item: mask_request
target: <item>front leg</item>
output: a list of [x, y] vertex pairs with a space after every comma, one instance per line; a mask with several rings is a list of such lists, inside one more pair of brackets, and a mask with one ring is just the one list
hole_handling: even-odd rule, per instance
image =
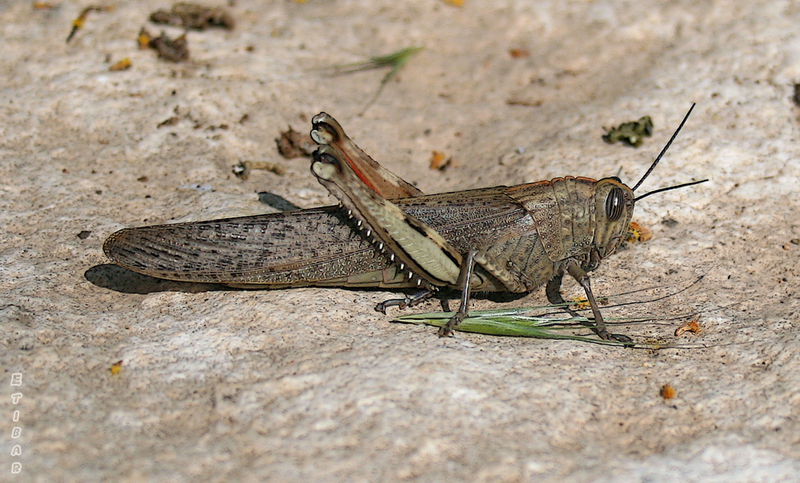
[[450, 336], [454, 327], [461, 323], [468, 315], [468, 310], [471, 287], [471, 283], [472, 275], [475, 263], [476, 250], [472, 249], [468, 253], [464, 259], [462, 264], [458, 282], [459, 288], [462, 292], [460, 305], [458, 310], [450, 320], [443, 326], [439, 329], [438, 333], [440, 337]]
[[[590, 326], [595, 333], [603, 340], [608, 340], [612, 339], [624, 343], [633, 343], [631, 338], [622, 334], [610, 334], [607, 330], [604, 320], [592, 292], [588, 275], [575, 260], [569, 259], [566, 266], [567, 271], [584, 289], [594, 316], [594, 324]], [[549, 303], [560, 305], [565, 305], [565, 309], [574, 317], [580, 316], [567, 305], [562, 296], [560, 290], [563, 274], [559, 273], [546, 284], [546, 293]]]

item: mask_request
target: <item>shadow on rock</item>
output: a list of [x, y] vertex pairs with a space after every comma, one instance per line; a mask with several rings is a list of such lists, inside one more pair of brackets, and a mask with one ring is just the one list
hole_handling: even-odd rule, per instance
[[237, 290], [220, 284], [172, 281], [160, 279], [137, 273], [114, 264], [102, 264], [89, 268], [84, 274], [85, 278], [91, 283], [97, 286], [122, 293], [150, 294], [148, 293], [171, 291], [193, 293], [212, 291]]

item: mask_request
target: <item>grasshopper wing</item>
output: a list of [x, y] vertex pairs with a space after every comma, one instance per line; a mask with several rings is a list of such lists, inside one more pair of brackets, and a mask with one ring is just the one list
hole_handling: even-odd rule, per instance
[[171, 280], [216, 283], [266, 285], [274, 287], [287, 286], [316, 285], [323, 280], [332, 279], [357, 273], [383, 269], [388, 264], [377, 257], [373, 248], [347, 225], [334, 207], [324, 207], [308, 210], [207, 221], [124, 229], [113, 234], [106, 240], [103, 248], [107, 256], [117, 264], [143, 274]]

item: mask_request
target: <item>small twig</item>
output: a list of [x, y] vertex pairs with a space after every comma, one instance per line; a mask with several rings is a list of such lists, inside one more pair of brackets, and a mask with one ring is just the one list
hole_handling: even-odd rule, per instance
[[90, 6], [85, 8], [73, 22], [72, 24], [72, 28], [66, 40], [66, 43], [69, 43], [78, 30], [82, 28], [85, 23], [87, 17], [90, 12], [95, 11], [99, 12], [106, 11], [110, 11], [115, 8], [112, 6]]

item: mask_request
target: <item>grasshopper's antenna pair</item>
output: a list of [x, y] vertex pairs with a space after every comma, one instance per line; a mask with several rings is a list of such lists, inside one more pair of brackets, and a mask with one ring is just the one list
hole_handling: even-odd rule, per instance
[[[643, 176], [635, 185], [632, 189], [633, 192], [640, 186], [651, 173], [670, 147], [689, 117], [696, 104], [694, 102], [676, 130], [660, 153]], [[658, 189], [637, 197], [634, 200], [634, 202], [638, 201], [650, 195], [666, 191], [690, 186], [706, 182], [708, 179], [698, 181], [690, 182], [668, 187]]]

